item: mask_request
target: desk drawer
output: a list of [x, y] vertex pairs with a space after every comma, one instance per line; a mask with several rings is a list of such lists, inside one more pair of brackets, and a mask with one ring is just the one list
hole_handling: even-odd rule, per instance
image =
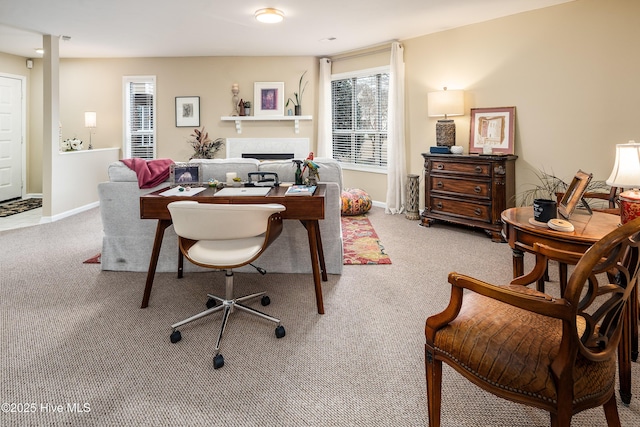
[[437, 197], [431, 197], [429, 206], [431, 207], [431, 212], [436, 213], [440, 213], [461, 218], [465, 218], [490, 223], [490, 206], [477, 203], [470, 202]]
[[430, 179], [431, 191], [435, 193], [444, 193], [475, 197], [479, 198], [488, 199], [490, 198], [490, 183], [485, 181], [475, 181], [467, 179], [457, 179], [448, 177], [431, 175]]
[[467, 176], [471, 175], [476, 176], [491, 177], [491, 165], [488, 163], [475, 162], [473, 163], [457, 162], [436, 160], [432, 160], [431, 167], [431, 174], [440, 173], [454, 173]]

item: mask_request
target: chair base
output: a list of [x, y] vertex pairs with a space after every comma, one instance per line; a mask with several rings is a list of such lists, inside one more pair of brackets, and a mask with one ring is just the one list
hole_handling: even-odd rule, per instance
[[221, 304], [213, 306], [208, 301], [207, 305], [208, 309], [171, 325], [173, 331], [170, 337], [171, 342], [175, 343], [181, 340], [181, 333], [176, 329], [181, 326], [199, 319], [206, 316], [222, 311], [222, 323], [215, 346], [215, 352], [213, 361], [215, 370], [224, 365], [224, 359], [220, 352], [220, 347], [223, 335], [231, 314], [236, 309], [272, 322], [276, 323], [275, 334], [277, 338], [281, 338], [285, 336], [286, 332], [279, 319], [266, 314], [260, 311], [245, 305], [243, 303], [262, 296], [262, 305], [268, 305], [270, 302], [265, 292], [261, 292], [248, 295], [237, 298], [232, 298], [233, 292], [233, 273], [228, 271], [226, 277], [226, 298], [222, 298], [211, 294], [207, 294], [210, 300]]

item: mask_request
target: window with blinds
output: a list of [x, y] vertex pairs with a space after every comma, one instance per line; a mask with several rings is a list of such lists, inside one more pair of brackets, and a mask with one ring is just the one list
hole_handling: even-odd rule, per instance
[[125, 158], [155, 159], [156, 155], [155, 100], [155, 76], [140, 76], [136, 77], [124, 77], [125, 103]]
[[332, 76], [332, 131], [333, 157], [348, 168], [359, 169], [386, 169], [387, 163], [387, 130], [389, 77], [388, 68], [380, 69], [361, 71], [357, 73], [348, 73]]

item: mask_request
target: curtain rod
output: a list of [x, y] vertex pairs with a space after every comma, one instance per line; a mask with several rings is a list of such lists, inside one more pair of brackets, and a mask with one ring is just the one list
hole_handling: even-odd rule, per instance
[[354, 59], [360, 57], [381, 53], [387, 52], [391, 51], [391, 43], [388, 45], [374, 50], [357, 53], [347, 54], [344, 56], [339, 56], [336, 58], [330, 57], [332, 62], [337, 62], [343, 60], [350, 59]]

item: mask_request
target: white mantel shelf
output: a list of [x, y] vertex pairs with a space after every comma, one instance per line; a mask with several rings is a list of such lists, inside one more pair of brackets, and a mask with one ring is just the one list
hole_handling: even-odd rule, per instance
[[242, 121], [294, 121], [294, 131], [297, 135], [299, 132], [299, 120], [312, 120], [312, 116], [300, 116], [222, 116], [221, 119], [223, 121], [234, 121], [235, 123], [237, 133], [240, 134], [242, 133]]

